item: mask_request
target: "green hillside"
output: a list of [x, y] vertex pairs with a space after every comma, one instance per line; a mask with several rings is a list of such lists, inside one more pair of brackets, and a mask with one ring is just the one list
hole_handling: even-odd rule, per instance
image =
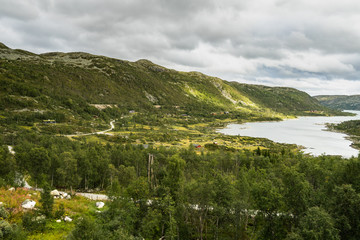
[[322, 104], [327, 107], [335, 109], [346, 110], [360, 110], [360, 95], [348, 95], [350, 96], [344, 95], [320, 95], [313, 98], [315, 98]]
[[107, 123], [109, 119], [118, 118], [132, 110], [136, 112], [199, 116], [203, 118], [213, 117], [220, 118], [228, 117], [244, 121], [280, 119], [288, 115], [330, 114], [330, 112], [307, 94], [296, 89], [284, 88], [274, 88], [230, 82], [196, 72], [181, 72], [165, 68], [146, 60], [132, 62], [78, 52], [70, 53], [47, 53], [38, 55], [22, 50], [9, 49], [2, 43], [0, 49], [0, 121], [2, 126], [14, 124], [31, 127], [49, 118], [59, 123], [67, 123], [65, 132], [70, 133], [76, 131], [88, 131], [95, 126], [92, 120], [96, 119], [99, 130], [106, 127], [101, 125]]

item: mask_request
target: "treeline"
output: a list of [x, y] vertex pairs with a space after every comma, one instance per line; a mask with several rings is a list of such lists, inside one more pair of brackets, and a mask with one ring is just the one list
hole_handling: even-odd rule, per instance
[[[0, 151], [0, 173], [2, 185], [14, 181], [15, 171], [31, 176], [31, 185], [37, 185], [46, 182], [55, 188], [80, 189], [106, 189], [113, 200], [108, 210], [94, 218], [85, 217], [80, 220], [69, 238], [82, 239], [86, 236], [92, 236], [88, 239], [129, 239], [133, 238], [158, 239], [162, 237], [166, 239], [360, 239], [360, 162], [359, 158], [344, 159], [336, 156], [327, 156], [313, 157], [293, 152], [287, 149], [226, 151], [226, 149], [219, 149], [200, 153], [191, 146], [187, 149], [163, 148], [148, 148], [132, 145], [106, 145], [76, 141], [71, 141], [66, 138], [32, 134], [23, 134], [21, 139], [16, 139], [15, 159], [4, 146]], [[154, 160], [149, 165], [149, 158]]]
[[337, 124], [330, 124], [327, 126], [334, 130], [341, 131], [350, 135], [356, 136], [360, 136], [360, 120], [349, 120], [351, 121], [347, 121]]
[[352, 120], [348, 121], [342, 122], [338, 124], [328, 124], [327, 126], [330, 130], [334, 131], [338, 131], [346, 134], [349, 135], [350, 138], [353, 143], [352, 144], [353, 147], [357, 149], [360, 149], [360, 120]]

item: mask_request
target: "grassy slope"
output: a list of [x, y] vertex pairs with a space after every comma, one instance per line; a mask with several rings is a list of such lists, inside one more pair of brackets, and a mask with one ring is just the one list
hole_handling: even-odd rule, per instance
[[154, 111], [154, 105], [161, 105], [163, 109], [173, 109], [176, 105], [188, 113], [195, 113], [208, 114], [212, 112], [227, 111], [263, 115], [267, 112], [271, 115], [277, 113], [302, 115], [311, 110], [326, 110], [307, 94], [294, 89], [278, 88], [231, 83], [195, 72], [180, 72], [162, 67], [145, 60], [131, 62], [83, 53], [49, 53], [38, 55], [21, 50], [12, 50], [0, 45], [0, 99], [4, 106], [1, 110], [19, 111], [25, 108], [30, 109], [60, 111], [68, 115], [74, 114], [75, 104], [84, 109], [83, 105], [88, 103], [105, 104], [114, 104], [123, 109], [132, 109], [146, 111]]

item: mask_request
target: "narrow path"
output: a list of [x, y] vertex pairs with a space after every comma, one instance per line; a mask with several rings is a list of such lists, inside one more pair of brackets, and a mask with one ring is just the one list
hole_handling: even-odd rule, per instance
[[116, 120], [112, 120], [110, 123], [111, 128], [110, 128], [106, 130], [97, 132], [89, 133], [81, 133], [77, 134], [63, 135], [64, 136], [69, 137], [82, 136], [86, 136], [98, 134], [106, 134], [106, 132], [108, 132], [114, 129], [115, 127], [114, 123], [115, 121]]

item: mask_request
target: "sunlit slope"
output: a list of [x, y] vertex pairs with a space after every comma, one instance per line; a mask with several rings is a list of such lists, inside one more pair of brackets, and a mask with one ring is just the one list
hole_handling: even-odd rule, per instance
[[230, 85], [239, 91], [242, 95], [247, 96], [250, 100], [259, 105], [265, 107], [272, 109], [274, 111], [284, 113], [299, 115], [305, 115], [313, 113], [327, 113], [328, 109], [320, 104], [318, 101], [306, 93], [293, 88], [281, 87], [270, 87], [259, 85], [244, 84], [232, 82], [231, 81]]
[[259, 115], [290, 114], [305, 114], [310, 111], [323, 111], [327, 110], [306, 93], [294, 89], [284, 88], [274, 88], [242, 84], [230, 82], [196, 72], [181, 72], [165, 68], [146, 60], [132, 62], [78, 52], [72, 53], [49, 53], [37, 55], [23, 50], [10, 49], [0, 43], [0, 91], [1, 110], [5, 110], [21, 112], [26, 110], [43, 112], [51, 110], [56, 111], [80, 111], [86, 107], [90, 113], [94, 108], [91, 104], [110, 104], [120, 109], [142, 111], [154, 111], [159, 108], [163, 111], [173, 111], [180, 108], [184, 113], [207, 115], [220, 112], [234, 112]]

